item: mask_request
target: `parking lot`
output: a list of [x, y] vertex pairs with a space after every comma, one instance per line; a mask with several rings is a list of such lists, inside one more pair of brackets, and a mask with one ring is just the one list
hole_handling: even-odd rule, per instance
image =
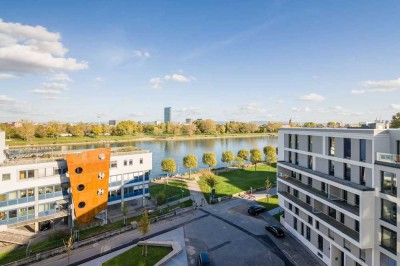
[[256, 217], [248, 216], [247, 209], [253, 202], [240, 199], [235, 199], [221, 204], [209, 206], [199, 211], [208, 214], [208, 216], [193, 222], [186, 224], [184, 227], [186, 247], [189, 265], [197, 265], [197, 255], [202, 251], [208, 251], [210, 255], [213, 265], [323, 265], [317, 258], [304, 247], [285, 230], [286, 235], [284, 239], [277, 239], [270, 233], [265, 230], [265, 224], [276, 221], [268, 213], [264, 213]]

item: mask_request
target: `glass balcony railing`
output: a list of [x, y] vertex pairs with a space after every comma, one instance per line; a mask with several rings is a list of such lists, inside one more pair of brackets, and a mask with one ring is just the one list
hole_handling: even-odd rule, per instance
[[395, 164], [400, 164], [400, 155], [387, 153], [382, 153], [378, 152], [376, 157], [376, 161], [381, 162]]

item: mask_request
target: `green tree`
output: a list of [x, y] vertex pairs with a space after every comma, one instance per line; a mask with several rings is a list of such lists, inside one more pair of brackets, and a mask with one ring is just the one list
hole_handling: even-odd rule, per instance
[[22, 120], [22, 125], [19, 129], [20, 135], [23, 139], [28, 141], [34, 137], [35, 133], [35, 127], [32, 122], [31, 122], [27, 120]]
[[210, 189], [215, 188], [215, 187], [218, 183], [218, 180], [217, 180], [215, 175], [211, 173], [208, 173], [204, 175], [204, 180], [208, 187], [209, 185]]
[[269, 196], [270, 198], [269, 192], [271, 189], [273, 185], [267, 176], [265, 183], [266, 195], [267, 204], [269, 201]]
[[303, 125], [303, 127], [306, 127], [313, 128], [317, 127], [316, 123], [312, 122], [305, 122]]
[[239, 157], [236, 157], [234, 161], [234, 165], [239, 168], [242, 169], [244, 168], [244, 162], [243, 158]]
[[202, 162], [209, 167], [209, 171], [210, 170], [212, 169], [210, 168], [216, 166], [217, 162], [215, 154], [211, 152], [207, 152], [205, 153], [204, 153], [202, 158]]
[[185, 156], [183, 159], [183, 166], [188, 169], [189, 169], [189, 179], [191, 176], [191, 170], [198, 167], [198, 160], [196, 156], [197, 155], [192, 154]]
[[398, 113], [392, 116], [392, 119], [390, 123], [390, 128], [400, 128], [400, 112], [398, 112]]
[[258, 161], [259, 163], [262, 159], [262, 156], [260, 150], [258, 149], [251, 149], [250, 152], [250, 160], [255, 166], [255, 171], [256, 169]]
[[166, 196], [164, 192], [162, 191], [161, 191], [156, 195], [156, 199], [157, 205], [161, 205], [165, 203], [166, 200]]
[[222, 153], [222, 157], [221, 161], [227, 164], [227, 167], [234, 161], [235, 157], [233, 152], [231, 151], [226, 151]]
[[39, 138], [43, 138], [46, 137], [46, 127], [43, 125], [38, 125], [35, 130], [35, 137]]
[[249, 160], [248, 159], [249, 154], [250, 156], [250, 152], [248, 150], [242, 149], [238, 151], [237, 156], [238, 157], [242, 158], [245, 161]]
[[167, 173], [167, 178], [169, 173], [172, 173], [176, 171], [176, 164], [174, 159], [172, 158], [165, 158], [167, 159], [163, 159], [161, 163], [161, 169], [162, 171]]
[[276, 149], [274, 147], [270, 146], [265, 146], [263, 149], [265, 155], [265, 159], [268, 165], [272, 165], [271, 164], [276, 162], [277, 158], [276, 157]]
[[328, 122], [327, 125], [327, 127], [332, 128], [333, 128], [337, 127], [337, 123], [335, 122]]
[[140, 221], [138, 229], [140, 233], [141, 232], [145, 239], [145, 242], [143, 246], [142, 253], [143, 256], [147, 256], [147, 244], [146, 235], [150, 232], [151, 226], [149, 218], [147, 209], [144, 209], [144, 212]]
[[63, 240], [64, 248], [66, 249], [68, 256], [68, 266], [70, 263], [69, 264], [70, 258], [70, 256], [72, 252], [74, 244], [74, 238], [72, 233], [72, 229], [71, 232], [70, 236], [66, 242], [63, 238]]

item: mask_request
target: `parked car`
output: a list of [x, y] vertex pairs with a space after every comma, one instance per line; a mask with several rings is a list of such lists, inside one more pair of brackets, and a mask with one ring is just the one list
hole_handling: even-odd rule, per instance
[[206, 252], [200, 252], [199, 256], [198, 257], [198, 265], [201, 266], [211, 266], [211, 261], [208, 253]]
[[263, 212], [265, 212], [265, 210], [266, 210], [264, 206], [260, 205], [253, 205], [248, 208], [248, 213], [251, 215], [255, 216]]
[[283, 238], [285, 234], [284, 233], [284, 232], [280, 226], [272, 225], [266, 225], [265, 228], [273, 234], [276, 236], [274, 237]]

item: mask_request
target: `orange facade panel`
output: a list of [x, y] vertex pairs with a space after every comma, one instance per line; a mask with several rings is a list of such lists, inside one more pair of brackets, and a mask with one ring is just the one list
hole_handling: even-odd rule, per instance
[[111, 153], [110, 148], [103, 148], [83, 152], [78, 154], [68, 154], [66, 157], [71, 187], [72, 196], [75, 212], [75, 216], [78, 223], [87, 223], [92, 222], [97, 214], [102, 211], [107, 209], [110, 159]]

